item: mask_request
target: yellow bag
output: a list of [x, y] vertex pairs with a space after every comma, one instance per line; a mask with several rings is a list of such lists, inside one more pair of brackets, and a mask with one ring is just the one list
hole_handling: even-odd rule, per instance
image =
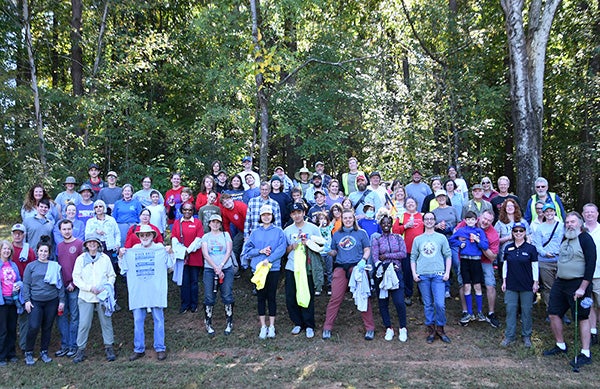
[[257, 267], [255, 272], [252, 278], [251, 277], [251, 282], [255, 284], [257, 290], [260, 290], [264, 288], [266, 281], [266, 279], [272, 265], [273, 264], [269, 263], [265, 265], [261, 263]]
[[310, 292], [308, 282], [306, 266], [306, 248], [303, 244], [299, 244], [294, 253], [294, 275], [296, 286], [296, 298], [298, 305], [304, 308], [308, 308], [310, 301]]

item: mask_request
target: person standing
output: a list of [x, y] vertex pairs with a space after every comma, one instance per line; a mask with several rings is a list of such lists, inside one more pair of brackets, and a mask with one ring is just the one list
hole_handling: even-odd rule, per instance
[[167, 275], [168, 269], [173, 267], [173, 257], [162, 243], [154, 243], [158, 233], [148, 225], [142, 225], [136, 234], [140, 242], [136, 244], [130, 249], [121, 249], [119, 253], [119, 266], [121, 270], [121, 274], [127, 277], [128, 297], [128, 305], [133, 314], [134, 322], [134, 352], [130, 355], [129, 360], [133, 361], [145, 356], [145, 341], [144, 322], [147, 312], [152, 314], [154, 326], [154, 348], [159, 362], [167, 358], [166, 354], [164, 320], [164, 310], [167, 306], [167, 294], [168, 290]]
[[5, 239], [0, 242], [0, 287], [1, 291], [0, 302], [0, 367], [7, 365], [7, 362], [15, 362], [18, 360], [16, 356], [17, 316], [19, 310], [23, 311], [19, 299], [19, 292], [22, 284], [20, 274], [16, 264], [12, 261], [13, 249], [12, 245]]
[[73, 359], [73, 363], [80, 363], [86, 359], [86, 348], [91, 327], [94, 311], [96, 311], [100, 323], [105, 351], [106, 360], [110, 362], [116, 359], [113, 347], [114, 339], [113, 327], [111, 318], [115, 303], [114, 290], [114, 284], [116, 277], [110, 258], [102, 252], [102, 242], [98, 236], [92, 233], [86, 236], [83, 253], [76, 259], [73, 271], [73, 283], [79, 290], [78, 300], [79, 316], [79, 322], [77, 338], [77, 352]]
[[100, 190], [106, 186], [106, 184], [100, 177], [100, 170], [99, 166], [95, 163], [90, 163], [88, 170], [89, 179], [82, 183], [89, 185], [92, 190], [93, 195], [91, 201], [95, 201]]
[[267, 182], [262, 182], [260, 186], [260, 196], [252, 198], [249, 202], [244, 227], [244, 236], [246, 240], [253, 230], [259, 226], [260, 222], [260, 210], [264, 205], [268, 205], [271, 207], [273, 216], [273, 224], [277, 227], [281, 228], [281, 212], [278, 203], [274, 200], [270, 198], [270, 184]]
[[451, 343], [450, 338], [446, 335], [444, 327], [447, 321], [445, 313], [445, 283], [449, 278], [452, 263], [450, 246], [445, 236], [435, 231], [436, 219], [434, 213], [428, 212], [423, 217], [425, 232], [414, 239], [411, 255], [411, 265], [412, 275], [420, 290], [424, 305], [425, 323], [427, 327], [427, 343], [433, 343], [437, 334], [444, 343]]
[[244, 184], [244, 189], [248, 191], [249, 187], [245, 179], [246, 175], [252, 175], [254, 179], [255, 182], [261, 182], [259, 174], [254, 171], [253, 168], [253, 161], [252, 157], [248, 156], [245, 156], [242, 161], [243, 169], [240, 173], [238, 173]]
[[597, 322], [600, 317], [600, 236], [600, 225], [598, 222], [598, 207], [592, 203], [588, 203], [583, 206], [583, 215], [585, 227], [592, 238], [596, 246], [596, 266], [593, 277], [592, 286], [592, 293], [594, 301], [594, 305], [590, 310], [590, 323], [591, 345], [598, 344]]
[[[543, 352], [545, 356], [567, 354], [567, 348], [564, 338], [562, 317], [570, 308], [574, 318], [578, 320], [581, 340], [581, 351], [570, 363], [572, 367], [577, 368], [592, 363], [590, 348], [590, 325], [589, 316], [590, 306], [581, 304], [583, 299], [591, 297], [591, 284], [596, 265], [596, 247], [592, 238], [583, 228], [583, 218], [576, 212], [569, 212], [565, 218], [565, 240], [561, 243], [560, 252], [560, 258], [557, 268], [557, 277], [551, 289], [548, 310], [552, 331], [556, 341], [556, 346]], [[577, 317], [573, 314], [577, 308]]]
[[164, 200], [163, 196], [159, 192], [152, 188], [152, 177], [146, 176], [141, 180], [142, 189], [134, 193], [133, 197], [141, 203], [143, 207], [147, 207], [153, 204], [152, 195], [154, 192], [158, 193], [159, 199], [158, 204], [164, 204]]
[[433, 193], [432, 189], [428, 185], [422, 181], [422, 174], [418, 169], [414, 169], [412, 173], [412, 180], [409, 184], [405, 186], [405, 190], [408, 197], [412, 197], [416, 201], [417, 205], [417, 209], [421, 209], [425, 199], [425, 197]]
[[65, 304], [63, 314], [58, 317], [58, 326], [61, 337], [61, 347], [54, 355], [58, 357], [73, 357], [77, 351], [77, 336], [79, 321], [79, 317], [78, 300], [79, 290], [75, 285], [73, 281], [73, 271], [76, 260], [83, 252], [83, 241], [73, 236], [73, 222], [68, 219], [64, 219], [59, 222], [58, 226], [62, 240], [57, 246], [57, 260], [61, 267], [61, 274], [66, 293]]
[[60, 193], [56, 196], [55, 201], [59, 215], [63, 218], [67, 217], [65, 212], [67, 204], [72, 204], [76, 205], [80, 203], [82, 199], [80, 194], [74, 189], [77, 184], [76, 179], [72, 176], [68, 176], [65, 180], [63, 184], [66, 190]]
[[472, 188], [472, 194], [473, 198], [467, 202], [463, 208], [461, 217], [464, 219], [467, 212], [471, 211], [475, 213], [479, 217], [484, 211], [488, 211], [493, 213], [492, 205], [487, 201], [482, 198], [484, 193], [482, 184], [475, 184]]
[[358, 190], [357, 181], [358, 176], [365, 176], [365, 173], [359, 170], [358, 169], [358, 160], [354, 157], [349, 157], [348, 162], [349, 172], [342, 174], [342, 184], [345, 195], [347, 196], [354, 192]]
[[118, 225], [120, 232], [121, 239], [124, 241], [127, 235], [129, 228], [135, 224], [139, 223], [139, 215], [142, 210], [142, 206], [140, 202], [133, 198], [133, 187], [129, 184], [125, 184], [122, 189], [122, 199], [116, 201], [113, 208], [112, 216]]
[[122, 198], [122, 188], [116, 185], [117, 180], [118, 178], [117, 173], [113, 171], [109, 171], [106, 177], [107, 185], [102, 188], [99, 192], [96, 198], [102, 200], [106, 203], [107, 207], [107, 214], [112, 215], [116, 202]]
[[54, 226], [54, 221], [48, 217], [48, 213], [50, 210], [50, 202], [46, 198], [39, 201], [37, 208], [37, 212], [34, 217], [26, 218], [23, 223], [27, 231], [27, 241], [31, 247], [37, 247], [38, 244], [43, 236], [48, 236], [50, 239], [50, 244], [52, 244], [52, 233]]
[[509, 199], [513, 199], [520, 206], [522, 206], [519, 198], [516, 196], [508, 192], [510, 186], [510, 182], [509, 178], [505, 176], [500, 176], [497, 181], [498, 187], [497, 197], [496, 195], [490, 202], [493, 208], [495, 217], [494, 224], [498, 219], [500, 212], [501, 207], [505, 200]]
[[314, 337], [315, 320], [314, 315], [314, 284], [312, 275], [307, 272], [300, 272], [306, 275], [310, 299], [308, 305], [304, 307], [299, 304], [297, 300], [297, 292], [300, 287], [297, 282], [305, 282], [302, 280], [297, 280], [295, 274], [299, 270], [296, 266], [306, 265], [306, 261], [301, 264], [296, 264], [295, 260], [297, 255], [306, 257], [308, 253], [307, 241], [313, 236], [321, 236], [319, 228], [315, 225], [304, 220], [305, 212], [303, 206], [298, 203], [294, 203], [291, 211], [291, 217], [294, 223], [286, 228], [284, 231], [287, 243], [287, 260], [285, 268], [286, 304], [289, 316], [294, 326], [291, 332], [294, 335], [298, 335], [304, 328], [306, 331], [306, 337], [310, 338]]
[[515, 222], [512, 227], [513, 241], [507, 245], [504, 251], [504, 262], [502, 272], [502, 290], [505, 294], [506, 314], [506, 324], [505, 337], [500, 346], [506, 347], [513, 343], [516, 337], [517, 315], [520, 307], [522, 327], [521, 334], [525, 348], [531, 348], [533, 298], [539, 287], [538, 279], [539, 275], [537, 252], [534, 246], [525, 241], [527, 226], [524, 222]]
[[[26, 227], [22, 224], [19, 223], [12, 226], [11, 231], [13, 251], [12, 261], [16, 264], [19, 271], [19, 275], [21, 280], [23, 279], [25, 269], [28, 264], [36, 260], [35, 252], [25, 240], [26, 232]], [[26, 348], [26, 338], [28, 330], [28, 314], [24, 311], [18, 314], [18, 322], [19, 344], [20, 349], [24, 352]]]
[[545, 203], [551, 203], [554, 205], [556, 212], [556, 218], [563, 223], [566, 212], [560, 198], [556, 193], [548, 191], [548, 181], [543, 177], [538, 177], [535, 181], [535, 192], [528, 200], [525, 210], [524, 218], [530, 223], [535, 214], [535, 205], [537, 201], [541, 201]]
[[458, 176], [457, 168], [454, 166], [449, 166], [447, 170], [448, 178], [456, 183], [455, 191], [459, 194], [463, 196], [463, 203], [467, 203], [469, 199], [468, 192], [468, 187], [466, 181], [462, 178]]

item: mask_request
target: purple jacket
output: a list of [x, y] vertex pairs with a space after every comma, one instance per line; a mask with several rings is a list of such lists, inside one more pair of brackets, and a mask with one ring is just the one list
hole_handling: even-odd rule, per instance
[[381, 260], [380, 255], [385, 255], [384, 261], [392, 260], [395, 264], [400, 265], [400, 260], [406, 257], [407, 253], [405, 242], [403, 238], [399, 235], [390, 233], [391, 234], [384, 234], [372, 240], [371, 250], [373, 261], [375, 264]]

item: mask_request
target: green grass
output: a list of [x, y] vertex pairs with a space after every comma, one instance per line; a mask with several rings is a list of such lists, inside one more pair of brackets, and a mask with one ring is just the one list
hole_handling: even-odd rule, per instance
[[[146, 318], [147, 357], [131, 363], [127, 358], [132, 351], [133, 331], [132, 314], [126, 310], [116, 313], [113, 318], [118, 356], [116, 362], [108, 363], [104, 359], [100, 329], [95, 317], [88, 346], [88, 360], [76, 366], [67, 358], [56, 358], [48, 366], [38, 361], [34, 367], [26, 367], [23, 362], [0, 370], [0, 387], [55, 388], [121, 388], [156, 387], [187, 388], [261, 387], [288, 388], [340, 387], [395, 388], [424, 387], [440, 388], [571, 387], [594, 387], [597, 380], [596, 363], [582, 368], [580, 374], [572, 373], [566, 357], [548, 358], [542, 356], [542, 351], [554, 344], [549, 327], [544, 321], [544, 308], [539, 304], [534, 307], [534, 347], [529, 351], [519, 344], [504, 350], [499, 344], [503, 336], [502, 328], [493, 330], [487, 323], [471, 323], [466, 329], [458, 325], [460, 307], [457, 299], [447, 300], [448, 323], [446, 330], [452, 341], [449, 346], [438, 341], [431, 345], [426, 344], [423, 326], [423, 307], [417, 302], [407, 309], [409, 341], [403, 345], [396, 339], [392, 342], [383, 341], [384, 331], [376, 304], [373, 308], [376, 324], [376, 339], [370, 343], [363, 340], [364, 330], [361, 319], [348, 294], [343, 304], [330, 341], [323, 341], [320, 337], [328, 298], [324, 295], [316, 298], [316, 332], [314, 340], [288, 334], [292, 326], [287, 316], [282, 281], [278, 296], [277, 339], [259, 340], [255, 298], [252, 294], [247, 272], [242, 279], [235, 282], [234, 332], [228, 338], [223, 335], [225, 316], [220, 302], [215, 307], [214, 325], [217, 333], [212, 339], [204, 332], [202, 313], [180, 315], [177, 311], [179, 300], [178, 288], [170, 282], [169, 298], [170, 306], [166, 312], [166, 338], [168, 357], [163, 363], [156, 360], [152, 347], [152, 321]], [[51, 348], [52, 356], [59, 346], [59, 336], [55, 325]], [[569, 346], [573, 345], [573, 324], [564, 328]], [[497, 312], [501, 320], [505, 316], [501, 292], [497, 302]], [[120, 296], [126, 297], [125, 283], [118, 281]], [[591, 353], [598, 353], [598, 346], [594, 346]]]

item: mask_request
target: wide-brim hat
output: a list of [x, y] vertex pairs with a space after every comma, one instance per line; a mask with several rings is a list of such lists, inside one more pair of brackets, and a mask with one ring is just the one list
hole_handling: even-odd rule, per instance
[[87, 250], [86, 245], [87, 243], [93, 241], [97, 242], [100, 247], [102, 246], [102, 241], [98, 235], [94, 233], [95, 234], [90, 234], [85, 237], [85, 240], [83, 244], [84, 248], [86, 248]]
[[312, 172], [307, 168], [306, 167], [302, 167], [299, 171], [295, 173], [295, 178], [298, 180], [302, 180], [300, 176], [300, 174], [305, 173], [307, 173], [310, 178], [312, 176]]
[[324, 238], [320, 236], [315, 235], [311, 235], [310, 240], [309, 238], [306, 242], [306, 246], [311, 250], [315, 252], [320, 253], [324, 250], [324, 246], [326, 242]]
[[89, 190], [92, 194], [94, 193], [92, 187], [88, 184], [82, 184], [79, 189], [78, 192], [79, 193], [81, 193], [87, 190], [88, 192]]
[[72, 184], [76, 185], [78, 184], [76, 180], [73, 176], [67, 176], [63, 184], [65, 185], [68, 184]]
[[140, 225], [140, 226], [139, 230], [135, 232], [136, 236], [140, 237], [140, 234], [145, 233], [153, 233], [153, 234], [155, 238], [157, 234], [155, 230], [153, 229], [148, 225]]

